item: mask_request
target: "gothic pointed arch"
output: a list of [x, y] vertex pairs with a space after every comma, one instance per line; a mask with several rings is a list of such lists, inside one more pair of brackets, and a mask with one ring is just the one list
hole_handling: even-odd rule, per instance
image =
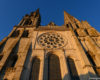
[[31, 25], [32, 24], [32, 20], [30, 19], [26, 19], [24, 25]]
[[48, 59], [48, 80], [62, 80], [61, 75], [60, 62], [59, 57], [54, 54], [49, 54]]
[[31, 72], [30, 71], [30, 76], [29, 80], [39, 80], [39, 76], [40, 66], [40, 59], [36, 57], [34, 57], [32, 61]]
[[11, 37], [18, 37], [20, 33], [20, 30], [16, 30], [12, 33]]
[[22, 37], [27, 38], [28, 38], [29, 34], [29, 31], [28, 30], [24, 30], [23, 35], [22, 33]]
[[68, 67], [71, 78], [71, 80], [80, 80], [78, 74], [75, 64], [74, 60], [72, 58], [68, 57], [66, 60]]

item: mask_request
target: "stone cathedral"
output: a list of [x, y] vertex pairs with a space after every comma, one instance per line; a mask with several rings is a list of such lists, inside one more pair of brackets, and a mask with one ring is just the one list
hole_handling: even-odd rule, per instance
[[51, 22], [47, 25], [45, 26], [40, 26], [41, 18], [38, 8], [36, 11], [32, 12], [28, 15], [29, 14], [25, 15], [18, 25], [13, 27], [13, 29], [9, 35], [3, 39], [0, 43], [0, 80], [95, 80], [91, 78], [99, 78], [100, 76], [100, 33], [95, 29], [86, 21], [80, 21], [66, 12], [64, 10], [64, 24], [61, 26], [57, 26], [55, 23]]

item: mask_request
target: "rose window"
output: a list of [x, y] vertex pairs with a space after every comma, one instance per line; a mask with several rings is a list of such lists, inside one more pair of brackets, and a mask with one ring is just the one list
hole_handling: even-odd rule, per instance
[[41, 35], [40, 35], [38, 39], [38, 42], [42, 47], [47, 48], [60, 48], [64, 46], [66, 44], [64, 39], [60, 34], [54, 33], [45, 33]]

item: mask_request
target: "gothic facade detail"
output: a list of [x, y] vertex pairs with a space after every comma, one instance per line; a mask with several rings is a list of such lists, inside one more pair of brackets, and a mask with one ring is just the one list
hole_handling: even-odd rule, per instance
[[33, 12], [29, 15], [25, 15], [18, 25], [13, 27], [13, 29], [9, 35], [3, 39], [0, 43], [0, 80], [87, 80], [100, 77], [100, 33], [95, 29], [86, 21], [80, 21], [66, 12], [64, 10], [64, 25], [58, 27], [55, 23], [51, 22], [48, 25], [44, 26], [40, 25], [41, 19], [39, 9], [34, 12]]
[[39, 36], [38, 41], [39, 44], [43, 47], [45, 48], [43, 49], [49, 48], [47, 49], [52, 49], [59, 48], [63, 47], [66, 43], [64, 43], [68, 40], [64, 40], [62, 36], [56, 33], [54, 33], [48, 32], [50, 33], [45, 33]]

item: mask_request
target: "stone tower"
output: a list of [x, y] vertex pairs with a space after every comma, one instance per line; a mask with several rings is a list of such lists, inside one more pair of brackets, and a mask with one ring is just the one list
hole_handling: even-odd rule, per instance
[[92, 27], [91, 27], [87, 21], [81, 21], [81, 22], [75, 18], [64, 11], [64, 25], [60, 26], [58, 26], [52, 22], [45, 26], [40, 26], [41, 18], [39, 12], [39, 10], [35, 10], [37, 11], [33, 12], [29, 15], [25, 15], [18, 25], [14, 27], [10, 34], [6, 37], [0, 42], [0, 80], [89, 80], [89, 78], [99, 77], [100, 75], [100, 33]]

